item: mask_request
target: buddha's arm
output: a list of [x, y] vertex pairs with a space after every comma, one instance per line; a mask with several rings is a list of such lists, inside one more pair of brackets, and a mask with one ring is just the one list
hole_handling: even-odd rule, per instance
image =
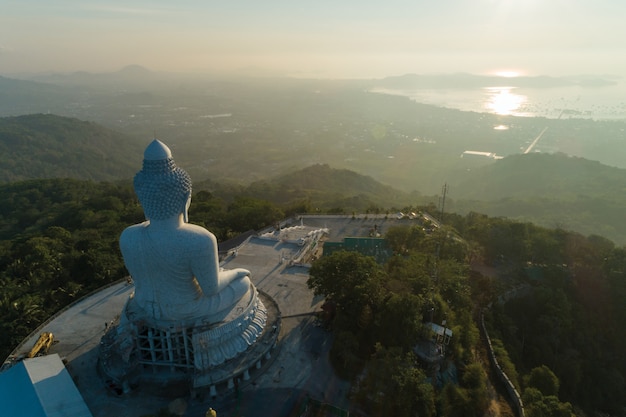
[[210, 235], [200, 237], [196, 236], [195, 242], [196, 246], [191, 259], [191, 268], [194, 275], [203, 292], [206, 296], [210, 296], [219, 293], [223, 288], [219, 280], [219, 261], [217, 249], [217, 242], [214, 236]]
[[231, 270], [219, 271], [219, 261], [217, 247], [217, 242], [214, 236], [210, 235], [203, 239], [200, 245], [198, 253], [191, 259], [192, 271], [205, 296], [209, 296], [217, 294], [227, 287], [234, 281], [250, 275], [250, 271], [240, 268]]
[[250, 276], [250, 271], [242, 268], [235, 268], [237, 269], [225, 270], [221, 270], [219, 273], [219, 280], [227, 285], [236, 280], [241, 278]]

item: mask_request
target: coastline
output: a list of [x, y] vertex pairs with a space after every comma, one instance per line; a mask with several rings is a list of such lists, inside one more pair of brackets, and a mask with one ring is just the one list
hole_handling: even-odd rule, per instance
[[476, 88], [382, 88], [376, 87], [369, 90], [370, 92], [408, 97], [412, 100], [424, 104], [464, 111], [521, 117], [540, 117], [554, 119], [565, 118], [626, 121], [626, 85], [620, 84], [609, 86], [588, 87], [577, 85], [543, 88], [516, 87], [507, 85]]

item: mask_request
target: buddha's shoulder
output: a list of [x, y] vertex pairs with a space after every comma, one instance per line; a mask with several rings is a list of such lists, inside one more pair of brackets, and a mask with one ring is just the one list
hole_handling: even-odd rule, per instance
[[[204, 241], [210, 244], [216, 241], [215, 237], [210, 231], [200, 226], [187, 223], [178, 228], [164, 229], [158, 229], [150, 232], [151, 239], [158, 238], [169, 241], [186, 242], [199, 242]], [[125, 228], [120, 237], [120, 242], [129, 242], [146, 238], [145, 232], [151, 228], [149, 221], [144, 223], [133, 225]]]
[[182, 233], [190, 237], [195, 237], [199, 239], [207, 239], [214, 240], [215, 236], [209, 231], [206, 228], [192, 224], [188, 223], [179, 229], [178, 229], [180, 233]]
[[137, 224], [128, 227], [124, 229], [121, 235], [122, 237], [135, 235], [141, 232], [141, 230], [145, 229], [149, 224], [148, 222], [145, 222]]

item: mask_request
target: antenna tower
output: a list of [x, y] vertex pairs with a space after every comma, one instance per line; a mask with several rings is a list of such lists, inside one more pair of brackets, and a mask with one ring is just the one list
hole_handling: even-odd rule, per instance
[[442, 188], [441, 210], [440, 217], [440, 223], [443, 224], [444, 216], [445, 202], [446, 196], [448, 189], [447, 183], [444, 183], [444, 185]]

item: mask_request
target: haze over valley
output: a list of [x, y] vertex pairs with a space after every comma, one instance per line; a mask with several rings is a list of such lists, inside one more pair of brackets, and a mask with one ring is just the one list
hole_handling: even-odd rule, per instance
[[[112, 73], [77, 73], [0, 78], [0, 108], [3, 154], [2, 181], [57, 177], [104, 180], [132, 178], [132, 167], [141, 163], [141, 148], [154, 136], [167, 142], [197, 184], [207, 181], [241, 187], [272, 180], [317, 165], [353, 171], [397, 190], [398, 199], [377, 199], [372, 192], [362, 207], [346, 206], [346, 210], [385, 205], [397, 208], [418, 203], [439, 205], [442, 185], [449, 184], [448, 210], [464, 213], [472, 210], [593, 234], [601, 234], [619, 243], [626, 242], [626, 231], [619, 225], [619, 211], [626, 208], [618, 181], [616, 188], [606, 178], [625, 178], [624, 137], [626, 118], [596, 119], [564, 107], [554, 109], [555, 117], [522, 117], [478, 108], [470, 111], [419, 103], [416, 98], [378, 92], [380, 88], [412, 89], [416, 91], [446, 91], [447, 97], [497, 86], [503, 79], [522, 88], [535, 88], [547, 94], [554, 88], [583, 88], [589, 91], [621, 88], [620, 81], [612, 77], [518, 77], [514, 79], [466, 74], [414, 75], [368, 80], [331, 80], [264, 77], [229, 77], [193, 76], [156, 72], [134, 65]], [[598, 218], [589, 213], [588, 202], [573, 201], [592, 198], [610, 206], [611, 214]], [[291, 183], [285, 191], [307, 187]], [[531, 158], [534, 154], [555, 155], [551, 158]], [[567, 166], [558, 161], [568, 156], [573, 158]], [[589, 165], [584, 161], [598, 161], [603, 165]], [[557, 207], [565, 203], [567, 216]]]
[[[626, 167], [623, 146], [625, 118], [597, 119], [585, 117], [566, 107], [554, 107], [557, 117], [516, 117], [497, 111], [479, 113], [480, 107], [471, 112], [422, 104], [405, 97], [375, 92], [381, 87], [400, 86], [437, 89], [443, 84], [455, 86], [448, 94], [497, 85], [498, 78], [467, 75], [392, 77], [380, 80], [308, 80], [281, 78], [238, 78], [186, 77], [152, 72], [139, 66], [132, 66], [111, 74], [79, 73], [42, 77], [37, 82], [4, 78], [0, 79], [0, 86], [6, 99], [0, 103], [0, 115], [5, 116], [39, 113], [50, 113], [94, 122], [141, 140], [155, 135], [176, 146], [180, 144], [183, 161], [187, 158], [192, 172], [199, 176], [247, 182], [315, 163], [327, 163], [333, 166], [351, 169], [402, 189], [428, 194], [438, 191], [443, 182], [452, 180], [450, 172], [466, 169], [480, 162], [459, 160], [464, 151], [486, 152], [501, 157], [526, 152], [563, 153], [601, 162], [614, 167]], [[539, 86], [546, 92], [555, 86], [572, 85], [571, 79], [523, 77], [516, 83]], [[595, 89], [621, 88], [614, 79], [595, 77]], [[235, 157], [241, 162], [245, 161], [246, 169], [242, 171], [230, 161]], [[541, 139], [529, 148], [541, 133]]]

